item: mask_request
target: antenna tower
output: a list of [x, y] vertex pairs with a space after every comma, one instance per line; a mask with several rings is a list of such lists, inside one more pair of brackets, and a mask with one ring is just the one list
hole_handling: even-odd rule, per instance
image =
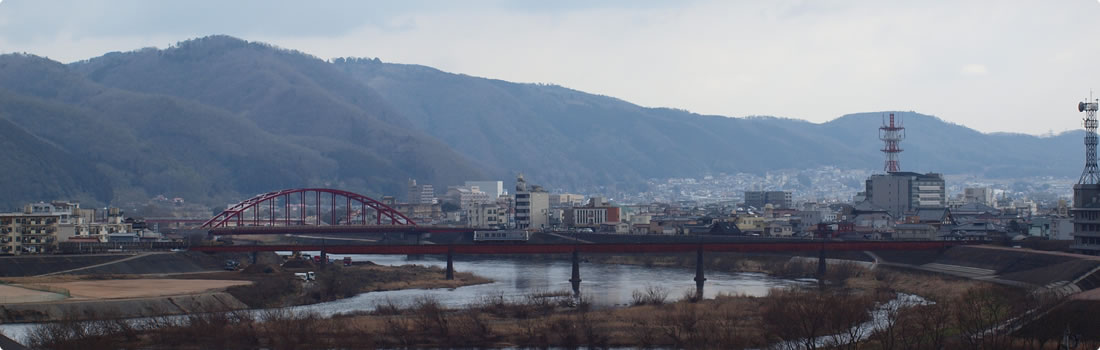
[[[896, 172], [900, 171], [900, 167], [898, 155], [903, 150], [899, 147], [899, 143], [905, 138], [905, 129], [899, 118], [897, 126], [895, 123], [895, 117], [893, 113], [889, 113], [889, 124], [883, 117], [883, 124], [879, 129], [879, 137], [885, 144], [885, 148], [880, 150], [886, 154], [886, 160], [884, 168], [885, 172]], [[1095, 156], [1095, 147], [1093, 149]], [[1093, 145], [1095, 145], [1095, 137]], [[1095, 160], [1093, 163], [1095, 168]]]
[[1086, 148], [1086, 160], [1084, 169], [1078, 184], [1100, 184], [1100, 173], [1097, 166], [1097, 126], [1098, 122], [1096, 116], [1098, 108], [1098, 100], [1092, 98], [1090, 92], [1090, 99], [1079, 103], [1078, 106], [1079, 112], [1086, 112], [1086, 117], [1082, 120], [1086, 131], [1084, 141]]

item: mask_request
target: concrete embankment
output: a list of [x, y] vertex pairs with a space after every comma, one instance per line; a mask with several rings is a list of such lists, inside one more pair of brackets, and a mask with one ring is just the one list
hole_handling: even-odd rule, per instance
[[79, 275], [114, 274], [154, 274], [187, 273], [216, 270], [221, 267], [217, 261], [208, 261], [200, 254], [180, 252], [178, 253], [156, 253], [148, 254], [128, 260], [73, 271], [69, 273]]
[[133, 256], [133, 254], [108, 254], [104, 255], [54, 256], [22, 256], [0, 257], [0, 277], [18, 277], [33, 276], [80, 268], [119, 260]]
[[1100, 274], [1096, 274], [1100, 266], [1100, 259], [1072, 254], [986, 246], [958, 246], [942, 251], [878, 251], [873, 253], [882, 258], [883, 264], [942, 273], [1024, 287], [1064, 288], [1066, 293], [1092, 289], [1100, 286]]
[[245, 305], [229, 294], [222, 292], [215, 292], [192, 295], [131, 299], [81, 301], [46, 303], [0, 305], [0, 323], [27, 323], [66, 320], [86, 320], [141, 317], [165, 315], [176, 315], [216, 311], [246, 309]]
[[158, 252], [150, 253], [99, 255], [53, 255], [4, 257], [0, 258], [0, 277], [20, 277], [56, 274], [91, 275], [104, 274], [163, 274], [186, 273], [220, 270], [226, 259], [246, 261], [250, 258], [248, 254], [240, 253], [236, 254], [222, 253], [212, 255], [198, 252]]

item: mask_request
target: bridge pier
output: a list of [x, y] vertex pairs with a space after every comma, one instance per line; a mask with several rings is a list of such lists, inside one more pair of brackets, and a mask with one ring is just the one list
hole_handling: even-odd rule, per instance
[[823, 244], [819, 252], [819, 256], [817, 270], [817, 277], [819, 289], [824, 292], [825, 288], [826, 262], [826, 258], [824, 245]]
[[574, 296], [579, 296], [580, 292], [580, 281], [581, 283], [579, 268], [579, 253], [575, 248], [572, 253], [572, 273], [571, 277], [569, 281], [571, 283], [574, 294]]
[[453, 254], [453, 247], [449, 247], [447, 254], [447, 261], [445, 275], [445, 280], [454, 280]]
[[[322, 237], [321, 244], [320, 254], [321, 258], [320, 267], [325, 267], [328, 261], [326, 250], [326, 244], [324, 239]], [[320, 216], [319, 213], [318, 216]]]
[[696, 283], [696, 293], [695, 300], [703, 300], [704, 284], [706, 280], [704, 276], [704, 272], [703, 249], [701, 245], [697, 251], [696, 271], [696, 275], [694, 279]]

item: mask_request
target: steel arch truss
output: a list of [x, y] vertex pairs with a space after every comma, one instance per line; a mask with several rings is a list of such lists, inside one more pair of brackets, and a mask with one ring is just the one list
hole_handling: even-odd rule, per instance
[[[391, 225], [416, 226], [415, 222], [400, 212], [372, 198], [342, 190], [319, 188], [306, 188], [304, 189], [289, 189], [261, 194], [241, 202], [228, 208], [204, 223], [201, 227], [210, 229], [223, 227], [242, 226], [365, 225], [371, 224], [380, 225], [386, 222]], [[313, 216], [307, 216], [308, 210], [313, 210]], [[339, 213], [337, 208], [342, 205], [343, 213]], [[324, 215], [327, 208], [328, 215]]]

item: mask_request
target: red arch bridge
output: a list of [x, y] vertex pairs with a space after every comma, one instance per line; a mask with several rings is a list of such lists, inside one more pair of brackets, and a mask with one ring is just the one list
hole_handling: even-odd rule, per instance
[[475, 228], [443, 226], [419, 225], [404, 214], [381, 202], [366, 196], [347, 191], [323, 188], [302, 188], [277, 191], [260, 194], [231, 206], [203, 223], [201, 227], [212, 235], [271, 234], [381, 233], [434, 233], [471, 231]]
[[580, 274], [578, 257], [580, 253], [618, 253], [622, 254], [696, 252], [697, 257], [695, 278], [698, 296], [702, 295], [703, 283], [706, 279], [703, 273], [703, 252], [792, 252], [819, 251], [818, 276], [824, 276], [826, 267], [825, 252], [830, 251], [925, 250], [943, 249], [967, 243], [959, 241], [832, 241], [788, 240], [783, 241], [720, 243], [697, 242], [693, 243], [593, 243], [561, 244], [479, 244], [433, 245], [235, 245], [191, 247], [191, 250], [209, 252], [305, 251], [320, 251], [323, 257], [327, 254], [445, 254], [447, 258], [446, 279], [453, 279], [453, 254], [572, 254], [572, 283], [574, 292], [579, 293]]
[[[818, 274], [825, 274], [825, 251], [906, 250], [923, 250], [942, 249], [965, 243], [948, 241], [820, 241], [788, 239], [784, 240], [728, 242], [656, 243], [495, 244], [413, 245], [231, 245], [190, 247], [193, 251], [216, 252], [304, 251], [319, 251], [323, 254], [438, 254], [447, 256], [446, 278], [453, 279], [453, 254], [573, 254], [573, 274], [571, 280], [575, 292], [579, 292], [579, 253], [618, 253], [622, 254], [696, 252], [697, 256], [696, 273], [697, 293], [703, 293], [703, 252], [782, 252], [819, 251]], [[381, 202], [365, 196], [346, 191], [321, 188], [304, 188], [277, 191], [261, 194], [232, 206], [205, 222], [202, 226], [212, 235], [312, 233], [374, 233], [397, 232], [415, 233], [434, 232], [470, 232], [476, 228], [418, 225], [404, 214]]]

